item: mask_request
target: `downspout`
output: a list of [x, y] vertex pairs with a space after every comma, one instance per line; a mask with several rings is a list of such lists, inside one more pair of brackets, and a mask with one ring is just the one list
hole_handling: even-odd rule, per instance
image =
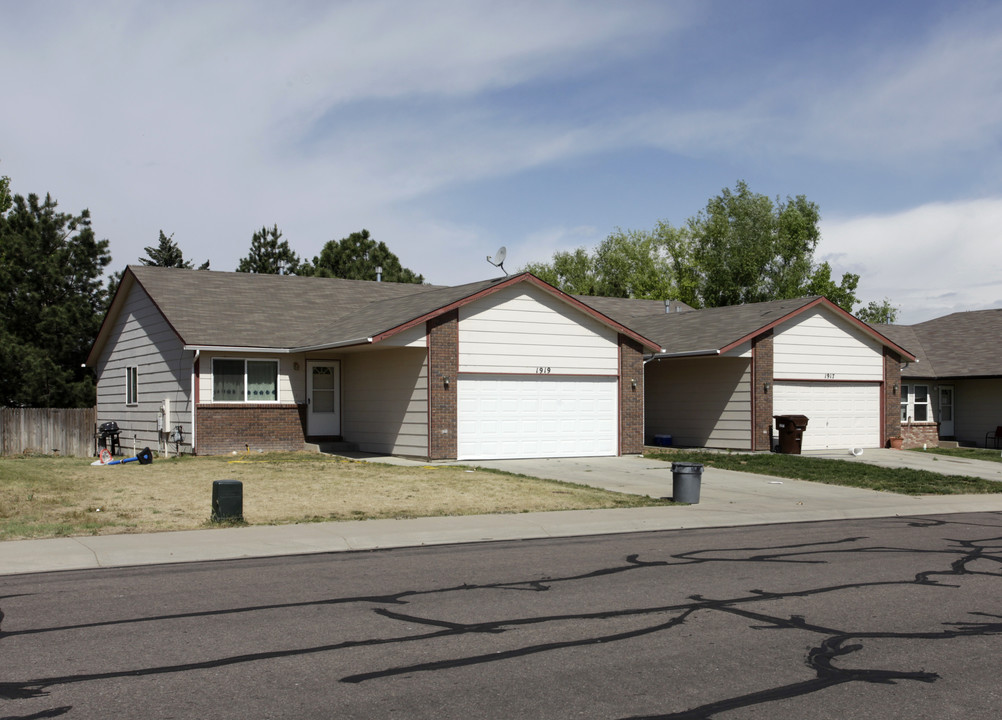
[[194, 456], [196, 447], [196, 409], [198, 397], [196, 368], [198, 364], [200, 354], [200, 350], [196, 349], [194, 352], [191, 374], [191, 382], [190, 389], [191, 395], [190, 399], [191, 409], [191, 451]]

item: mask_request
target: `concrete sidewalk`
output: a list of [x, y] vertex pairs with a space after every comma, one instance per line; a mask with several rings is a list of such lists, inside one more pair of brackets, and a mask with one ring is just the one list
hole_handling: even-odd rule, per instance
[[[141, 535], [117, 535], [0, 542], [0, 575], [52, 571], [378, 549], [503, 540], [549, 538], [648, 531], [876, 517], [926, 515], [965, 512], [1002, 512], [1002, 495], [914, 497], [706, 468], [703, 475], [699, 505], [625, 509], [549, 512], [539, 513], [317, 523], [172, 532]], [[464, 464], [660, 497], [672, 495], [671, 463], [630, 457], [486, 461]], [[862, 457], [843, 456], [854, 461], [905, 465], [926, 463], [936, 471], [1002, 480], [1002, 465], [967, 460], [959, 467], [936, 456], [887, 450], [866, 450]], [[368, 456], [373, 461], [401, 464], [427, 464], [395, 458]]]

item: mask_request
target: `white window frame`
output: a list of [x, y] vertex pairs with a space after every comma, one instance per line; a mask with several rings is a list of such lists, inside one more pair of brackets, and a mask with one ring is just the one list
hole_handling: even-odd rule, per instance
[[126, 406], [135, 406], [139, 404], [138, 395], [138, 366], [125, 366], [125, 384]]
[[[278, 359], [266, 358], [217, 357], [212, 359], [212, 372], [211, 391], [213, 403], [226, 403], [279, 404], [281, 400], [281, 387], [280, 364]], [[243, 399], [219, 399], [215, 398], [216, 388], [216, 361], [231, 362], [243, 362]], [[275, 400], [248, 398], [248, 366], [250, 362], [259, 363], [269, 363], [275, 365]]]
[[[924, 384], [902, 384], [901, 397], [901, 422], [933, 422], [931, 396], [931, 386]], [[916, 388], [925, 388], [924, 401], [916, 401]], [[924, 407], [926, 418], [922, 420], [916, 419], [916, 408]]]

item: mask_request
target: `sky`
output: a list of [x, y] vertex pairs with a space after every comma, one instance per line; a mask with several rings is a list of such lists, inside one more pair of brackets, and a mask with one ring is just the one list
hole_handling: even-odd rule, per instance
[[363, 2], [0, 0], [0, 171], [19, 195], [50, 193], [66, 213], [89, 208], [97, 237], [109, 239], [113, 270], [137, 263], [164, 230], [196, 266], [209, 259], [213, 270], [235, 270], [257, 230], [277, 225], [299, 257], [312, 260], [326, 243], [366, 228], [428, 282], [449, 286], [498, 276], [486, 259], [505, 245], [508, 273], [578, 246], [592, 249], [615, 230], [650, 230], [662, 219], [679, 226], [705, 208], [708, 200], [743, 179], [752, 191], [774, 198], [803, 195], [820, 206], [822, 238], [814, 259], [831, 263], [834, 277], [858, 272], [861, 304], [889, 299], [902, 323], [915, 323], [957, 311], [1002, 307], [1002, 8], [998, 1], [606, 0], [367, 0]]

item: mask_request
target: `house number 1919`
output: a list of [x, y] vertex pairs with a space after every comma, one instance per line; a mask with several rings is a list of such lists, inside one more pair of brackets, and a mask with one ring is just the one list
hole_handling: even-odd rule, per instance
[[550, 374], [551, 372], [551, 367], [542, 367], [542, 366], [536, 368], [536, 374]]

